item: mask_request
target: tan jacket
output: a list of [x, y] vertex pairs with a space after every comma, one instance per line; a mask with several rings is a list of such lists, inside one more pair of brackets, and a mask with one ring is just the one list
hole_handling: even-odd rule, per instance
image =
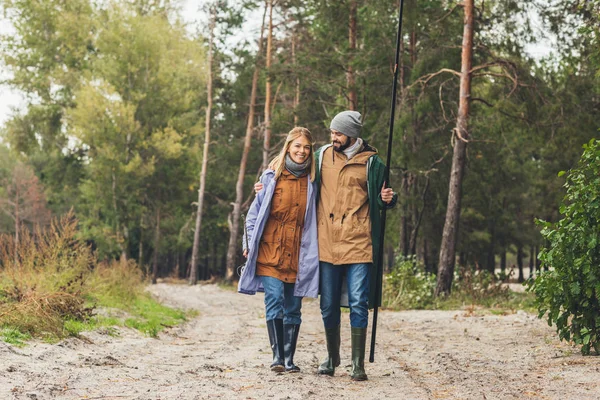
[[376, 152], [364, 151], [359, 153], [349, 160], [345, 154], [334, 151], [333, 147], [328, 147], [322, 155], [320, 196], [318, 203], [317, 215], [319, 244], [319, 260], [336, 265], [373, 262], [371, 231], [371, 223], [369, 217], [369, 202], [367, 182], [367, 160]]
[[304, 223], [307, 201], [308, 180], [304, 177], [297, 178], [285, 169], [277, 181], [271, 204], [270, 212], [260, 241], [256, 265], [256, 275], [273, 277], [288, 283], [295, 283], [297, 274], [300, 244]]

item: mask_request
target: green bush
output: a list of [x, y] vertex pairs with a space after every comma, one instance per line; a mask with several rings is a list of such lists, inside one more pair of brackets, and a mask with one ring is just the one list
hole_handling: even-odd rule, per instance
[[396, 258], [394, 267], [390, 273], [384, 276], [383, 295], [382, 303], [384, 307], [398, 309], [419, 309], [426, 308], [433, 304], [436, 279], [435, 275], [426, 273], [423, 265], [417, 263], [414, 258], [407, 258], [400, 256]]
[[[584, 151], [577, 168], [570, 171], [565, 184], [567, 193], [560, 208], [562, 218], [556, 223], [538, 221], [543, 228], [541, 233], [548, 245], [540, 251], [539, 258], [550, 270], [541, 274], [534, 280], [528, 282], [528, 290], [535, 293], [538, 316], [542, 319], [546, 314], [549, 325], [555, 324], [560, 339], [574, 342], [581, 346], [582, 354], [589, 354], [592, 348], [600, 354], [600, 308], [598, 298], [600, 294], [600, 140], [594, 139], [584, 146]], [[564, 170], [559, 176], [565, 175]]]

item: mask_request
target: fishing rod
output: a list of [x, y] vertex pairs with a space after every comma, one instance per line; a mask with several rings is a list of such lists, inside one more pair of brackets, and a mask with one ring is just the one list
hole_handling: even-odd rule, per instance
[[[403, 12], [403, 8], [404, 0], [400, 0], [399, 11], [399, 18], [396, 42], [396, 47], [392, 93], [391, 110], [388, 139], [386, 167], [384, 173], [384, 185], [390, 186], [389, 181], [389, 172], [391, 164], [391, 156], [393, 137], [397, 92], [398, 73], [400, 57], [400, 49]], [[375, 350], [377, 321], [378, 315], [378, 309], [382, 291], [382, 281], [383, 271], [382, 264], [384, 248], [384, 240], [386, 220], [386, 207], [384, 206], [381, 216], [381, 225], [379, 249], [378, 248], [379, 255], [376, 267], [376, 286], [375, 301], [372, 328], [369, 362], [373, 363]]]

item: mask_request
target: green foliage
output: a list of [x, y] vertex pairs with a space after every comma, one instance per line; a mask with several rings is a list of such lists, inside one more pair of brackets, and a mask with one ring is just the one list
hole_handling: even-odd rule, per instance
[[600, 354], [600, 306], [598, 297], [600, 292], [600, 206], [600, 140], [594, 139], [584, 146], [584, 151], [577, 167], [569, 171], [565, 185], [567, 193], [560, 207], [561, 219], [555, 223], [539, 221], [542, 228], [542, 235], [548, 244], [540, 251], [539, 258], [550, 270], [543, 273], [534, 280], [530, 281], [528, 290], [535, 293], [540, 318], [546, 316], [549, 325], [555, 324], [560, 339], [574, 342], [581, 346], [582, 354], [589, 354], [592, 348]]
[[394, 267], [390, 273], [384, 276], [384, 282], [382, 303], [384, 307], [396, 309], [418, 309], [430, 307], [434, 301], [433, 293], [435, 288], [436, 280], [435, 275], [425, 272], [423, 265], [417, 263], [415, 258], [407, 258], [400, 256], [396, 258]]
[[7, 343], [11, 344], [18, 347], [24, 347], [27, 340], [31, 339], [31, 335], [27, 334], [28, 333], [23, 333], [19, 330], [13, 327], [5, 327], [0, 329], [0, 338]]
[[391, 272], [384, 276], [383, 299], [383, 307], [395, 309], [441, 309], [452, 310], [468, 308], [472, 310], [476, 307], [484, 308], [483, 312], [502, 314], [523, 310], [529, 311], [534, 310], [534, 298], [531, 294], [512, 292], [494, 275], [484, 270], [475, 270], [468, 268], [455, 271], [455, 275], [451, 294], [443, 299], [433, 297], [436, 283], [436, 276], [426, 272], [423, 265], [418, 263], [415, 258], [397, 257], [395, 265]]

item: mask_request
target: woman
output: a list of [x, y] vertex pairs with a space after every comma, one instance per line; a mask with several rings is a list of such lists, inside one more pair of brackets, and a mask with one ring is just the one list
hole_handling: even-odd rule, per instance
[[244, 248], [244, 256], [248, 258], [238, 285], [238, 292], [248, 294], [264, 291], [268, 333], [273, 355], [272, 372], [300, 372], [293, 361], [301, 320], [301, 297], [318, 297], [319, 280], [316, 212], [315, 161], [313, 155], [313, 140], [308, 128], [296, 127], [289, 132], [281, 152], [271, 163], [260, 179], [265, 189], [257, 194], [248, 212], [246, 223], [248, 248]]

